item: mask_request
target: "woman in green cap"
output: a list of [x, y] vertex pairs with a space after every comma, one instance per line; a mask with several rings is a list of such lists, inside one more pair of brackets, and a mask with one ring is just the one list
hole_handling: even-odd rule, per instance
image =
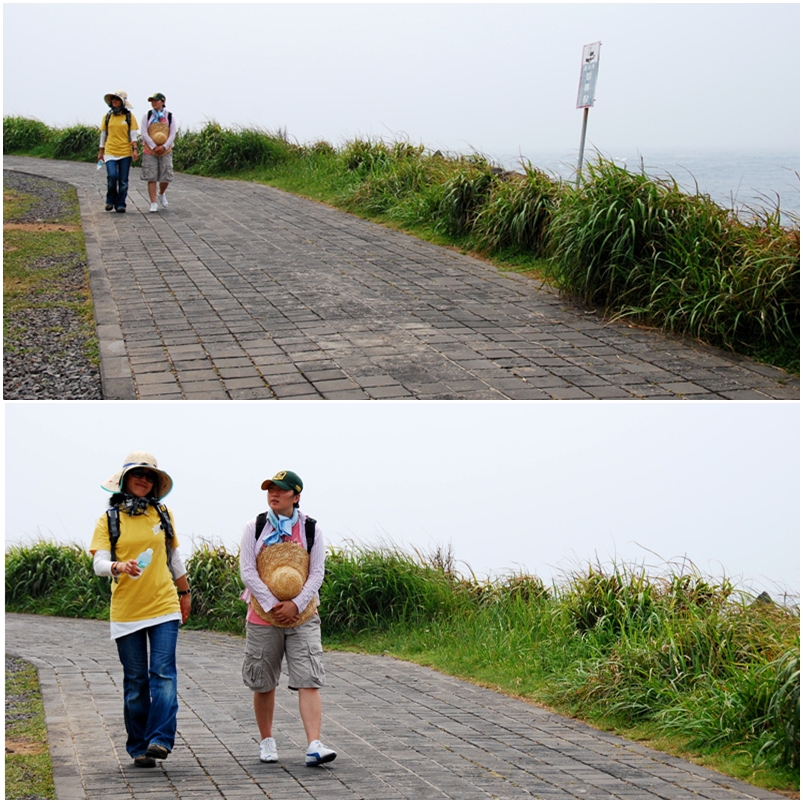
[[[298, 692], [300, 713], [308, 744], [304, 760], [309, 767], [332, 761], [337, 754], [321, 742], [322, 705], [319, 690], [324, 684], [320, 622], [317, 611], [318, 593], [324, 577], [325, 549], [322, 534], [315, 521], [299, 510], [299, 502], [304, 483], [294, 471], [281, 471], [262, 483], [261, 489], [267, 491], [268, 511], [245, 524], [240, 546], [240, 570], [245, 589], [242, 598], [250, 603], [246, 620], [246, 644], [243, 672], [244, 683], [254, 692], [254, 708], [260, 735], [260, 760], [267, 763], [278, 762], [278, 754], [273, 732], [275, 693], [280, 677], [282, 660], [286, 658], [290, 689]], [[269, 557], [271, 547], [292, 544], [308, 555], [308, 567], [299, 582], [300, 588], [291, 599], [279, 599], [260, 573], [260, 566], [268, 564], [259, 557], [266, 550], [264, 557]]]

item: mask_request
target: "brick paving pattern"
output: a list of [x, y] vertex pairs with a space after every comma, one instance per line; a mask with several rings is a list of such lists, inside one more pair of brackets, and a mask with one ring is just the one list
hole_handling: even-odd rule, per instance
[[178, 175], [168, 193], [170, 207], [153, 215], [137, 168], [132, 171], [127, 215], [104, 212], [104, 178], [89, 164], [6, 156], [3, 167], [72, 183], [78, 190], [99, 332], [104, 399], [421, 399], [425, 400], [674, 399], [799, 399], [799, 379], [777, 369], [683, 339], [606, 320], [577, 306], [530, 278], [503, 272], [477, 259], [427, 243], [322, 205], [259, 184]]
[[478, 799], [728, 799], [783, 799], [772, 793], [593, 728], [519, 700], [393, 658], [326, 652], [327, 684], [323, 691], [323, 740], [339, 754], [334, 762], [310, 769], [304, 765], [305, 740], [294, 695], [286, 689], [286, 675], [277, 691], [275, 727], [279, 764], [261, 764], [250, 692], [241, 681], [244, 638], [223, 634], [182, 630], [179, 636], [179, 698], [178, 735], [173, 753], [155, 769], [136, 769], [126, 753], [122, 706], [122, 672], [107, 622], [16, 614], [5, 614], [5, 652], [37, 665], [44, 701], [58, 799], [283, 799], [287, 800]]

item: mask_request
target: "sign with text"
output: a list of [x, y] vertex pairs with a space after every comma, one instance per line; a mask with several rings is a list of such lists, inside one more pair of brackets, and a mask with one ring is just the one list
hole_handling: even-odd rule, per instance
[[584, 46], [583, 51], [580, 81], [577, 100], [577, 108], [588, 108], [593, 106], [595, 98], [595, 91], [599, 62], [599, 58], [601, 42], [594, 43]]

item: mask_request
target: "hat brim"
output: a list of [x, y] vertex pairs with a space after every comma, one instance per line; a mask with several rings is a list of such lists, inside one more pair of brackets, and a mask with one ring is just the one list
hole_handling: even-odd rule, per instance
[[122, 484], [124, 475], [135, 468], [142, 467], [154, 472], [159, 476], [159, 492], [158, 499], [162, 499], [168, 495], [172, 489], [173, 485], [172, 478], [165, 472], [152, 466], [151, 465], [132, 465], [123, 470], [118, 471], [107, 480], [101, 484], [101, 488], [110, 493], [118, 493], [122, 491]]
[[[268, 546], [261, 551], [257, 558], [257, 569], [260, 577], [273, 593], [275, 593], [268, 582], [274, 569], [280, 566], [290, 566], [298, 571], [306, 581], [309, 570], [309, 555], [301, 545], [293, 542], [283, 542]], [[252, 608], [259, 617], [275, 626], [287, 628], [299, 626], [310, 619], [317, 612], [317, 601], [314, 597], [293, 623], [289, 624], [279, 622], [271, 611], [265, 611], [252, 593], [250, 603]]]
[[296, 493], [302, 493], [296, 490], [295, 486], [294, 486], [283, 481], [278, 481], [271, 479], [269, 479], [264, 481], [261, 485], [261, 489], [264, 491], [268, 489], [270, 485], [275, 485], [280, 488], [284, 490], [290, 490]]
[[133, 109], [133, 106], [128, 100], [121, 97], [115, 93], [109, 93], [104, 96], [104, 100], [108, 106], [111, 106], [111, 99], [116, 98], [120, 100], [125, 108], [130, 110]]

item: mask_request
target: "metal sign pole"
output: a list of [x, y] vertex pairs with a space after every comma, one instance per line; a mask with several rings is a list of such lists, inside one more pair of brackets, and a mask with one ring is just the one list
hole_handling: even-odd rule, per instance
[[584, 110], [581, 138], [576, 180], [576, 187], [579, 188], [581, 181], [584, 152], [588, 120], [589, 108], [593, 106], [599, 62], [599, 55], [601, 42], [597, 42], [583, 47], [580, 81], [576, 106]]
[[579, 156], [576, 181], [576, 186], [579, 190], [581, 180], [586, 134], [588, 119], [589, 109], [587, 106], [584, 110]]

